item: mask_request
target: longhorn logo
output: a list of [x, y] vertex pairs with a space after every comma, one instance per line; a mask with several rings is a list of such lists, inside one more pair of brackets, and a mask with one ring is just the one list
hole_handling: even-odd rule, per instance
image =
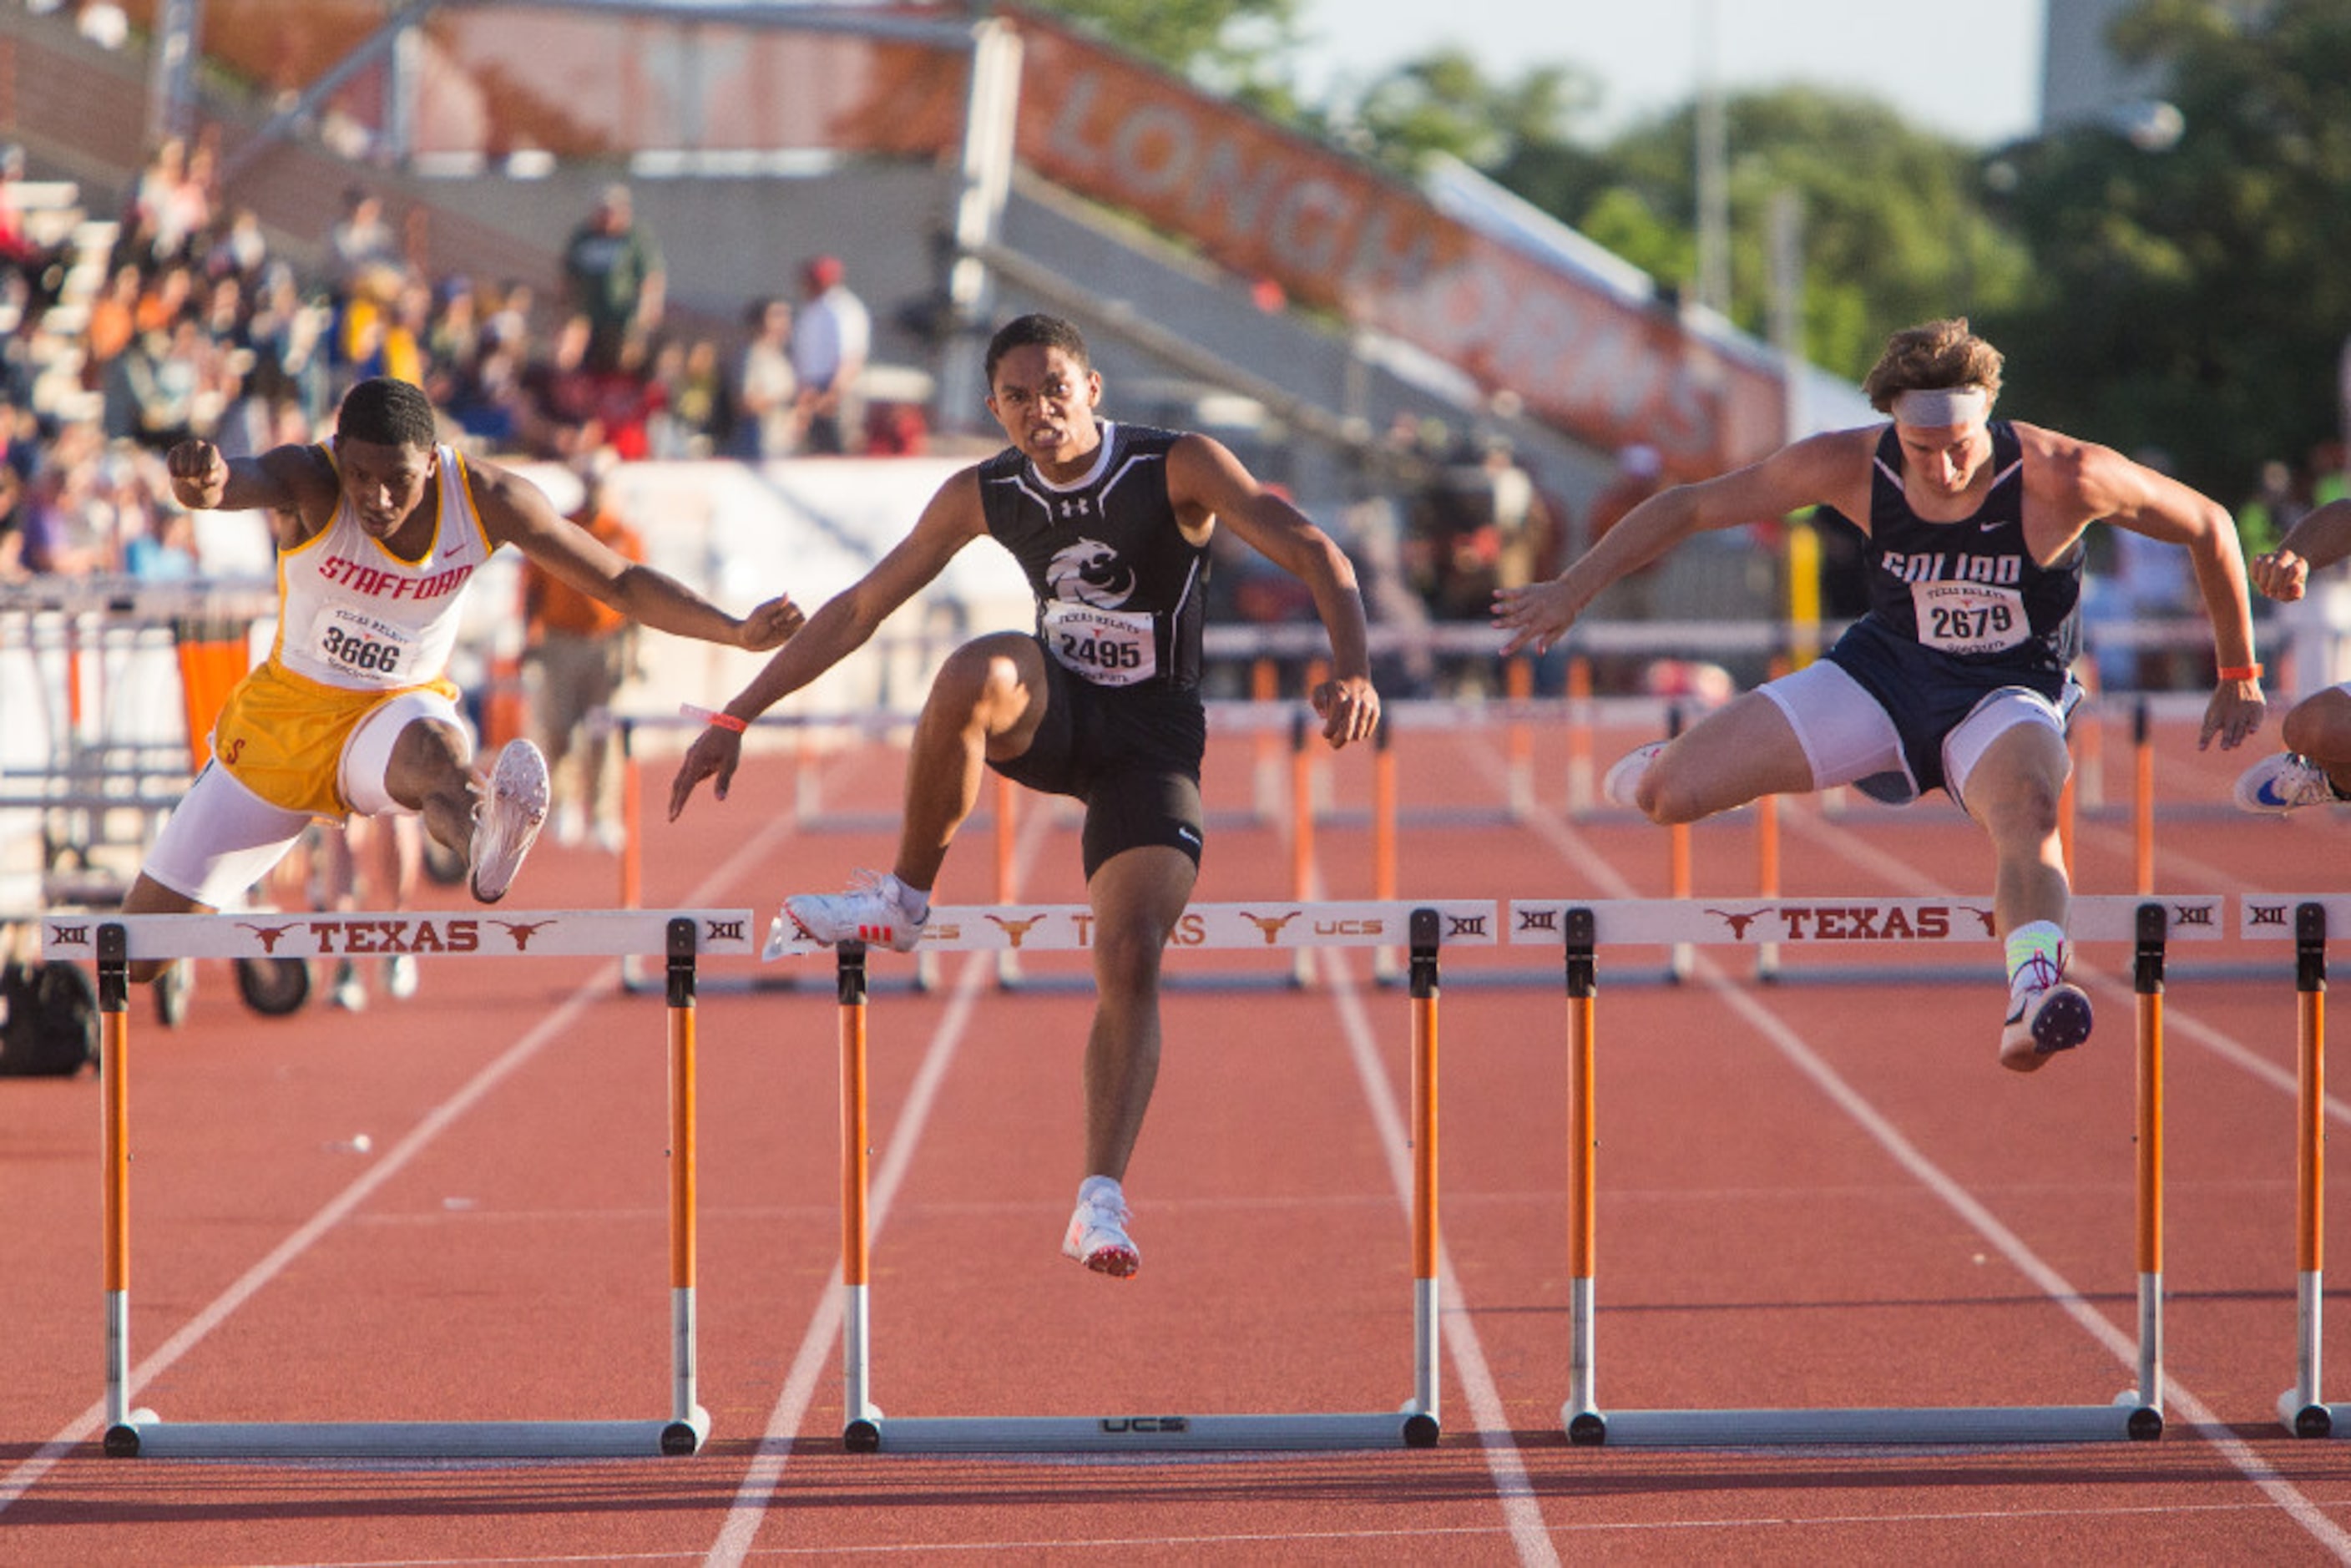
[[1771, 911], [1769, 907], [1750, 912], [1741, 913], [1708, 908], [1705, 912], [1727, 922], [1734, 940], [1744, 941], [1749, 925], [1762, 915]]
[[1980, 924], [1985, 936], [1997, 935], [1993, 911], [1987, 909], [1971, 906], [1961, 906], [1968, 913], [1977, 917]]
[[1241, 912], [1242, 917], [1255, 925], [1263, 936], [1267, 946], [1275, 946], [1283, 928], [1299, 915], [1300, 911], [1294, 909], [1278, 916], [1261, 916], [1247, 911]]
[[238, 921], [237, 928], [253, 932], [261, 941], [266, 955], [274, 955], [276, 943], [287, 932], [297, 929], [301, 923], [296, 922], [272, 926], [264, 926]]
[[495, 918], [490, 922], [507, 931], [517, 952], [527, 952], [529, 940], [539, 931], [557, 925], [557, 921], [551, 919], [535, 922], [517, 922]]
[[1013, 949], [1019, 949], [1027, 934], [1046, 917], [1042, 913], [1024, 919], [1007, 919], [988, 913], [984, 917], [1005, 932]]

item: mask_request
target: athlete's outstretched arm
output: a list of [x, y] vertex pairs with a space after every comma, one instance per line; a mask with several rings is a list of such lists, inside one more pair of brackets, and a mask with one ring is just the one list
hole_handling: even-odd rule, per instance
[[2258, 731], [2266, 708], [2258, 675], [2230, 676], [2226, 672], [2256, 667], [2247, 573], [2234, 522], [2225, 507], [2182, 483], [2100, 445], [2082, 444], [2070, 476], [2079, 486], [2085, 511], [2120, 528], [2187, 548], [2212, 629], [2217, 664], [2221, 674], [2207, 708], [2198, 744], [2202, 750], [2218, 737], [2224, 749], [2235, 748]]
[[2309, 574], [2351, 557], [2351, 499], [2337, 499], [2311, 511], [2287, 531], [2275, 549], [2253, 559], [2248, 565], [2252, 583], [2269, 597], [2284, 602], [2301, 599], [2305, 591]]
[[[828, 601], [725, 708], [727, 717], [747, 725], [780, 699], [808, 685], [864, 643], [887, 617], [936, 577], [962, 547], [985, 532], [977, 469], [967, 469], [952, 477], [929, 502], [914, 529], [860, 580]], [[714, 794], [724, 800], [740, 758], [740, 733], [714, 723], [689, 747], [674, 779], [668, 816], [676, 821], [702, 779], [714, 778]]]
[[1547, 653], [1604, 588], [1635, 570], [1660, 559], [1695, 534], [1777, 518], [1823, 503], [1847, 507], [1857, 478], [1864, 497], [1876, 427], [1819, 434], [1793, 444], [1750, 465], [1714, 478], [1670, 487], [1641, 502], [1554, 580], [1496, 591], [1492, 623], [1509, 634], [1501, 651], [1506, 656], [1527, 648]]
[[1169, 497], [1185, 520], [1210, 514], [1248, 543], [1308, 586], [1332, 648], [1332, 677], [1311, 695], [1327, 740], [1334, 748], [1370, 737], [1377, 729], [1381, 704], [1370, 678], [1366, 617], [1353, 565], [1332, 539], [1290, 502], [1264, 486], [1223, 444], [1206, 435], [1186, 434], [1168, 451]]
[[738, 620], [674, 578], [623, 556], [556, 511], [545, 494], [532, 482], [492, 464], [470, 464], [475, 500], [493, 544], [511, 543], [549, 572], [621, 612], [632, 621], [673, 634], [759, 653], [780, 645], [799, 630], [806, 617], [787, 595], [769, 600]]

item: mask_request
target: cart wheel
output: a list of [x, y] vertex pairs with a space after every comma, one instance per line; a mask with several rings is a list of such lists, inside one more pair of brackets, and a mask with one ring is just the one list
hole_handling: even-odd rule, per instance
[[164, 968], [153, 983], [152, 989], [158, 1019], [166, 1028], [177, 1029], [185, 1022], [191, 1007], [194, 987], [193, 960], [183, 958], [172, 962]]
[[423, 835], [423, 866], [427, 876], [439, 886], [458, 886], [465, 882], [468, 871], [466, 858], [462, 852], [444, 846], [428, 832]]
[[298, 958], [239, 958], [235, 962], [239, 994], [249, 1008], [266, 1016], [287, 1016], [299, 1009], [307, 1001], [312, 984], [308, 961]]

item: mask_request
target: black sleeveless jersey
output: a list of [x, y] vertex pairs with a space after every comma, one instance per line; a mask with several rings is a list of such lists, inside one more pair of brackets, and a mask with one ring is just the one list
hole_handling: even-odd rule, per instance
[[1180, 433], [1105, 422], [1097, 460], [1081, 480], [1060, 487], [1047, 481], [1018, 448], [1008, 448], [979, 466], [985, 526], [1018, 559], [1037, 598], [1037, 633], [1050, 658], [1093, 685], [1196, 691], [1201, 678], [1207, 549], [1190, 544], [1182, 532], [1167, 492], [1165, 457]]
[[1864, 556], [1869, 607], [1862, 623], [1977, 670], [2040, 676], [2036, 687], [2063, 677], [2079, 651], [2081, 584], [2085, 551], [2078, 541], [2060, 564], [2045, 569], [2032, 559], [2022, 534], [2023, 474], [2021, 444], [2008, 421], [1991, 422], [1993, 479], [1980, 507], [1966, 519], [1945, 523], [1922, 520], [1910, 509], [1903, 491], [1901, 446], [1894, 426], [1886, 428], [1873, 460], [1871, 511]]

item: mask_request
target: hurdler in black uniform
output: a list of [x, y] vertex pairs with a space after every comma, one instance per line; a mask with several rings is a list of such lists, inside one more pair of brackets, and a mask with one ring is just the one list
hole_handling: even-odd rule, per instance
[[1180, 433], [1103, 422], [1099, 460], [1081, 479], [1053, 486], [1018, 448], [1008, 448], [978, 470], [987, 532], [1017, 558], [1037, 599], [1037, 635], [1047, 654], [1049, 687], [1045, 715], [1030, 747], [1018, 758], [990, 765], [1016, 783], [1086, 801], [1082, 866], [1089, 880], [1112, 854], [1144, 844], [1168, 844], [1199, 862], [1205, 819], [1198, 789], [1207, 727], [1199, 690], [1208, 550], [1186, 539], [1166, 493], [1165, 456]]
[[2035, 563], [2022, 537], [2023, 467], [2020, 444], [2008, 421], [1989, 422], [1994, 477], [1980, 507], [1967, 518], [1947, 523], [1920, 519], [1906, 501], [1898, 433], [1889, 424], [1876, 445], [1865, 554], [1868, 610], [1825, 655], [1862, 685], [1892, 718], [1911, 775], [1883, 774], [1856, 781], [1855, 788], [1897, 804], [1943, 785], [1942, 740], [1991, 695], [2008, 686], [2033, 690], [2068, 716], [2084, 694], [2069, 671], [2081, 645], [2079, 605], [2085, 551], [2078, 539], [2055, 566]]

